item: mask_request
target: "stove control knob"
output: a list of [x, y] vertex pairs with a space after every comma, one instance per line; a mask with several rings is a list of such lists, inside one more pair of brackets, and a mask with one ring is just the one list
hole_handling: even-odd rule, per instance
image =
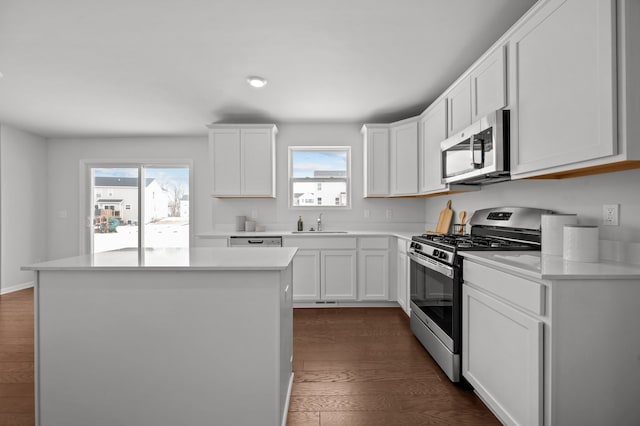
[[442, 252], [439, 254], [439, 258], [442, 259], [447, 259], [448, 257], [446, 252]]
[[434, 249], [432, 254], [435, 258], [439, 258], [439, 257], [441, 253], [438, 249]]

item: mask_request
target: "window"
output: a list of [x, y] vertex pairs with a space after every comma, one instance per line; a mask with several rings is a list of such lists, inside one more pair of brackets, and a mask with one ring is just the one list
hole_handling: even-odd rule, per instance
[[[93, 218], [93, 228], [88, 237], [88, 252], [95, 253], [113, 250], [130, 249], [189, 247], [191, 233], [188, 200], [190, 190], [191, 164], [139, 164], [135, 163], [123, 165], [110, 164], [87, 164], [87, 189], [92, 193], [87, 198], [95, 200], [91, 210]], [[102, 194], [109, 194], [109, 198], [101, 198]]]
[[290, 207], [349, 207], [350, 195], [350, 147], [340, 146], [307, 147], [299, 146], [297, 147], [289, 147], [289, 191]]

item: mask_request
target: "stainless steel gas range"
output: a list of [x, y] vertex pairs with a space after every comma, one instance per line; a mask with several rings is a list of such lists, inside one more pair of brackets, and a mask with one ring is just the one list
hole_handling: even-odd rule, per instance
[[458, 255], [459, 251], [490, 250], [494, 251], [517, 250], [540, 250], [541, 220], [542, 214], [550, 214], [549, 210], [515, 207], [500, 207], [476, 211], [470, 221], [471, 233], [466, 235], [451, 234], [445, 235], [432, 235], [426, 234], [412, 237], [408, 254], [411, 261], [410, 272], [411, 330], [453, 383], [461, 380], [461, 340], [462, 334], [461, 325], [462, 281], [462, 257]]

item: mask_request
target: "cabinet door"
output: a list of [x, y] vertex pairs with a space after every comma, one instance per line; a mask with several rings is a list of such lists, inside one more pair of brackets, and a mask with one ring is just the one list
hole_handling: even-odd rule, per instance
[[268, 128], [241, 129], [242, 147], [242, 195], [250, 196], [271, 197], [275, 197], [274, 188], [274, 146], [272, 134], [272, 130]]
[[616, 121], [614, 28], [615, 0], [553, 0], [548, 2], [515, 31], [509, 41], [513, 51], [509, 56], [510, 90], [513, 99], [512, 122], [511, 165], [512, 175], [525, 174], [523, 177], [541, 174], [543, 169], [616, 154], [617, 148]]
[[313, 301], [320, 300], [321, 296], [320, 289], [320, 251], [316, 250], [298, 250], [293, 260], [293, 297], [295, 301]]
[[492, 53], [470, 73], [471, 83], [471, 94], [472, 122], [473, 122], [493, 111], [504, 108], [507, 104], [506, 93], [506, 46], [501, 46]]
[[406, 195], [417, 194], [418, 178], [418, 124], [416, 120], [411, 122], [391, 127], [391, 153], [390, 157], [391, 163], [391, 191], [392, 195]]
[[223, 196], [236, 196], [241, 194], [241, 153], [240, 130], [236, 128], [224, 129], [215, 129], [210, 132], [210, 163], [212, 166], [212, 194]]
[[321, 283], [321, 296], [323, 300], [356, 300], [356, 250], [330, 250], [321, 252], [321, 271], [320, 275]]
[[430, 111], [422, 118], [421, 123], [422, 129], [419, 149], [420, 169], [420, 193], [436, 192], [446, 188], [446, 184], [442, 184], [442, 164], [440, 148], [440, 143], [447, 138], [447, 103], [444, 98], [437, 103], [430, 107]]
[[389, 133], [388, 128], [380, 128], [373, 127], [366, 128], [365, 137], [365, 163], [364, 167], [365, 179], [365, 197], [374, 196], [384, 196], [389, 195]]
[[470, 79], [468, 76], [451, 89], [447, 96], [448, 108], [448, 134], [451, 135], [463, 129], [471, 124], [471, 90]]
[[359, 254], [358, 265], [359, 265], [358, 274], [358, 295], [360, 300], [388, 300], [389, 296], [388, 264], [389, 258], [387, 250], [361, 250]]
[[542, 385], [543, 323], [467, 285], [463, 285], [463, 375], [505, 424], [522, 425], [541, 425], [543, 420], [542, 411]]

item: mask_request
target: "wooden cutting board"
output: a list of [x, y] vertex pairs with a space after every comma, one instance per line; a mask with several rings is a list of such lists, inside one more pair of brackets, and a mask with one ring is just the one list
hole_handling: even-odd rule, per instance
[[438, 221], [436, 228], [436, 234], [447, 234], [449, 231], [453, 213], [451, 209], [451, 200], [448, 200], [446, 206], [440, 213]]

